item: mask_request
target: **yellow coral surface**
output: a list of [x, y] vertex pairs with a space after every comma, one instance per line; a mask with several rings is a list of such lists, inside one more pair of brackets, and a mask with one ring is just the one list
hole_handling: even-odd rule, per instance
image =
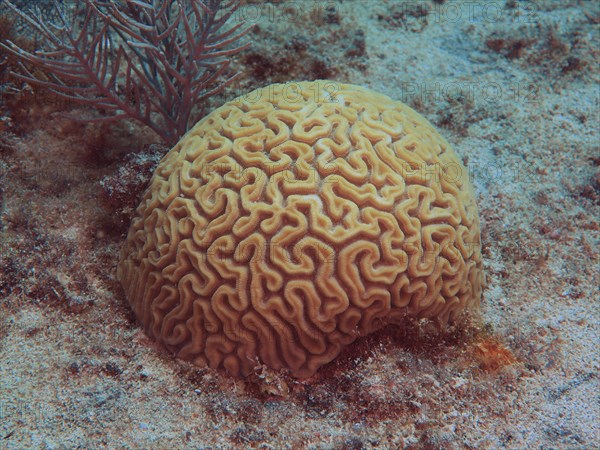
[[407, 316], [429, 318], [444, 324], [455, 319], [463, 310], [479, 306], [483, 281], [478, 213], [468, 175], [448, 142], [421, 116], [406, 105], [362, 87], [326, 81], [269, 85], [228, 103], [198, 122], [162, 160], [134, 217], [118, 268], [118, 276], [134, 311], [148, 333], [180, 357], [243, 377], [262, 364], [274, 369], [288, 369], [296, 377], [307, 377], [335, 358], [345, 345], [390, 323], [399, 323]]

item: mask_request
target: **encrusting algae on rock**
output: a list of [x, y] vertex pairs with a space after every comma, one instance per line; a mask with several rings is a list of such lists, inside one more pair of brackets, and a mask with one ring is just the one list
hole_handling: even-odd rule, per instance
[[482, 295], [483, 277], [478, 213], [468, 175], [448, 142], [421, 116], [406, 105], [362, 87], [328, 81], [268, 85], [223, 105], [194, 126], [161, 161], [134, 217], [117, 271], [131, 306], [147, 333], [182, 358], [236, 375], [245, 377], [261, 364], [275, 370], [285, 369], [298, 379], [311, 376], [357, 338], [409, 317], [428, 318], [442, 325], [456, 320], [463, 311], [477, 309]]

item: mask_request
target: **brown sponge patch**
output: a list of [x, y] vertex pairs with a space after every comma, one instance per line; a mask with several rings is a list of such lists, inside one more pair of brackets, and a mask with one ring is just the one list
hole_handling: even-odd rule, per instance
[[324, 81], [271, 85], [229, 102], [200, 121], [161, 161], [132, 223], [117, 272], [134, 311], [148, 333], [180, 357], [243, 377], [262, 363], [275, 370], [287, 369], [296, 377], [307, 377], [337, 356], [342, 348], [358, 338], [407, 316], [431, 318], [442, 324], [452, 321], [465, 309], [479, 306], [483, 281], [478, 214], [467, 174], [448, 142], [422, 117], [406, 105], [361, 87]]

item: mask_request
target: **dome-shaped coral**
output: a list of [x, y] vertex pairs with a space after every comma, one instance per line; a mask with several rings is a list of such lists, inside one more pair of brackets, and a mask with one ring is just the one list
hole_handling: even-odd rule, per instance
[[467, 174], [450, 145], [427, 121], [408, 106], [361, 87], [325, 81], [270, 85], [228, 103], [201, 120], [161, 161], [131, 225], [117, 272], [127, 297], [147, 333], [171, 349], [177, 356], [237, 375], [247, 375], [261, 362], [274, 369], [287, 368], [297, 377], [310, 376], [355, 339], [408, 316], [427, 317], [444, 324], [479, 304], [483, 281], [477, 208]]

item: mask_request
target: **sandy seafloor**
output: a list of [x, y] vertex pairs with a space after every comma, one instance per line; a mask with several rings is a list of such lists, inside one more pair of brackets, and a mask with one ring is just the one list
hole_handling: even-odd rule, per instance
[[417, 326], [408, 330], [389, 329], [361, 341], [312, 378], [301, 382], [265, 371], [246, 382], [180, 362], [146, 338], [134, 318], [115, 279], [115, 266], [133, 206], [165, 148], [150, 146], [157, 138], [131, 121], [102, 126], [76, 124], [56, 112], [73, 109], [42, 95], [3, 96], [0, 147], [0, 448], [133, 448], [165, 449], [184, 448], [343, 449], [378, 448], [443, 449], [590, 449], [600, 447], [598, 323], [600, 184], [598, 52], [600, 12], [597, 1], [557, 1], [315, 1], [252, 3], [244, 15], [258, 25], [251, 38], [255, 45], [235, 60], [234, 69], [243, 72], [238, 85], [209, 100], [207, 112], [242, 92], [274, 82], [326, 78], [363, 85], [407, 103], [428, 118], [450, 142], [472, 172], [480, 210], [487, 285], [481, 309], [481, 323], [433, 337]]

